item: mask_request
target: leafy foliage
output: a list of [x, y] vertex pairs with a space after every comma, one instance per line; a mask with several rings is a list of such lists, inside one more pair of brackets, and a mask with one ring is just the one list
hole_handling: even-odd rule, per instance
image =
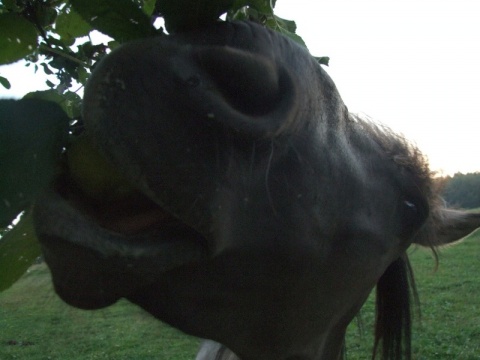
[[[165, 18], [165, 24], [167, 31], [171, 33], [175, 32], [188, 30], [200, 27], [215, 21], [221, 15], [233, 6], [235, 0], [218, 0], [214, 1], [208, 0], [179, 0], [175, 1], [167, 0], [157, 0], [155, 8], [158, 13]], [[189, 11], [184, 10], [189, 9]]]
[[8, 288], [23, 275], [26, 270], [30, 267], [33, 262], [40, 254], [40, 246], [35, 237], [31, 213], [29, 210], [21, 219], [17, 225], [1, 232], [0, 247], [1, 260], [0, 263], [0, 292]]
[[23, 99], [18, 101], [12, 100], [0, 100], [0, 166], [2, 170], [0, 181], [0, 227], [6, 227], [22, 211], [30, 206], [38, 192], [42, 190], [50, 181], [54, 174], [57, 160], [65, 143], [68, 124], [68, 118], [65, 113], [56, 103], [34, 99]]
[[123, 42], [155, 35], [156, 31], [150, 21], [149, 17], [136, 3], [129, 0], [70, 0], [73, 9], [88, 23], [94, 28], [122, 43]]
[[40, 254], [39, 245], [35, 240], [30, 214], [23, 216], [21, 220], [15, 227], [9, 226], [19, 213], [30, 208], [38, 193], [46, 187], [56, 173], [57, 161], [66, 142], [69, 118], [58, 104], [49, 101], [33, 99], [16, 100], [0, 100], [0, 166], [2, 173], [0, 180], [0, 227], [8, 228], [0, 233], [0, 291], [7, 288], [23, 274], [32, 262]]
[[37, 48], [37, 32], [35, 26], [27, 20], [19, 15], [14, 13], [8, 13], [6, 14], [0, 14], [0, 32], [2, 35], [0, 38], [0, 63], [5, 64], [11, 63], [20, 59], [31, 53], [33, 49]]
[[[218, 20], [225, 13], [228, 20], [249, 19], [263, 24], [305, 45], [303, 41], [296, 33], [296, 26], [293, 21], [282, 19], [275, 15], [273, 10], [276, 1], [270, 0], [7, 0], [0, 4], [0, 64], [7, 64], [24, 58], [35, 65], [36, 70], [43, 69], [45, 74], [57, 76], [58, 85], [49, 80], [48, 85], [61, 94], [71, 88], [75, 82], [85, 85], [89, 75], [98, 60], [120, 43], [135, 39], [164, 34], [162, 29], [157, 29], [154, 25], [158, 18], [163, 17], [166, 28], [169, 32], [183, 31], [200, 27]], [[94, 44], [90, 35], [96, 31], [107, 35], [114, 40], [106, 44]], [[5, 88], [9, 86], [8, 79], [0, 76], [0, 82]], [[327, 58], [318, 58], [321, 63], [328, 64]]]
[[457, 173], [452, 177], [445, 178], [447, 182], [444, 191], [444, 197], [448, 204], [452, 206], [456, 206], [464, 208], [480, 208], [480, 173], [469, 173], [467, 174]]

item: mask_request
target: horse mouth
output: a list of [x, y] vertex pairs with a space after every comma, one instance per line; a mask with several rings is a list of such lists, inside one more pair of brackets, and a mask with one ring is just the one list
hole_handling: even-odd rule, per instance
[[206, 240], [203, 236], [183, 223], [140, 192], [136, 192], [123, 199], [103, 203], [92, 201], [74, 186], [66, 175], [61, 175], [54, 183], [52, 187], [39, 198], [34, 208], [35, 229], [47, 263], [50, 268], [56, 291], [61, 298], [71, 305], [86, 309], [94, 309], [107, 306], [156, 280], [167, 272], [185, 265], [200, 261], [207, 256]]
[[85, 217], [94, 221], [102, 228], [126, 237], [151, 230], [183, 226], [180, 220], [171, 215], [154, 202], [137, 190], [122, 196], [98, 198], [94, 198], [84, 193], [67, 174], [58, 178], [53, 186], [53, 190], [71, 206], [81, 212]]

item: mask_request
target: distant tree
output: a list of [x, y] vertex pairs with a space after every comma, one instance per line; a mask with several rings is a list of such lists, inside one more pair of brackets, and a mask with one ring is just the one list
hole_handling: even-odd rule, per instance
[[449, 205], [465, 208], [480, 208], [480, 172], [476, 172], [474, 173], [469, 173], [465, 174], [461, 173], [457, 173], [452, 177], [447, 178], [446, 184], [443, 196]]

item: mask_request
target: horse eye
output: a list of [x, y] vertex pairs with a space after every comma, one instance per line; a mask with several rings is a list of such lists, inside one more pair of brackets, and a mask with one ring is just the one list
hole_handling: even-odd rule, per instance
[[424, 205], [421, 199], [403, 199], [401, 202], [401, 208], [400, 212], [401, 216], [401, 225], [402, 229], [401, 233], [402, 237], [408, 238], [417, 230], [422, 226], [428, 215], [428, 210]]
[[404, 200], [403, 203], [406, 208], [407, 211], [410, 211], [416, 213], [418, 212], [417, 206], [411, 201], [407, 200]]

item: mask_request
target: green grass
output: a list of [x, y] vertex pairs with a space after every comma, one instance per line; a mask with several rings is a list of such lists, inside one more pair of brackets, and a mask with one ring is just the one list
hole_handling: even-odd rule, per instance
[[[439, 267], [435, 272], [435, 262], [429, 250], [413, 248], [409, 251], [421, 304], [420, 315], [415, 317], [412, 339], [413, 359], [420, 360], [440, 359], [463, 360], [469, 360], [480, 359], [480, 230], [459, 244], [441, 249], [439, 256]], [[354, 321], [350, 326], [347, 337], [348, 360], [354, 360], [367, 359], [372, 350], [373, 338], [373, 316], [374, 308], [372, 295], [362, 310], [363, 333]]]
[[65, 360], [76, 359], [80, 360], [105, 359], [125, 360], [129, 359], [150, 360], [156, 359], [181, 360], [193, 360], [199, 343], [197, 339], [185, 335], [157, 321], [137, 307], [123, 300], [108, 308], [95, 311], [84, 311], [70, 307], [62, 302], [53, 292], [48, 271], [45, 265], [36, 265], [19, 281], [11, 288], [0, 294], [0, 360], [15, 359], [42, 360], [52, 359]]
[[[0, 294], [0, 360], [21, 359], [33, 360], [62, 359], [87, 360], [94, 359], [137, 360], [158, 359], [173, 360], [194, 359], [199, 342], [155, 320], [138, 308], [123, 300], [107, 309], [95, 311], [84, 311], [71, 308], [60, 301], [53, 293], [48, 272], [45, 265], [36, 265], [18, 282], [11, 288]], [[462, 243], [442, 250], [439, 269], [435, 272], [435, 263], [429, 251], [417, 250], [412, 252], [411, 257], [422, 305], [420, 318], [415, 321], [413, 340], [414, 360], [442, 359], [469, 360], [480, 359], [480, 231]], [[362, 334], [355, 320], [350, 327], [347, 338], [348, 360], [368, 359], [372, 348], [373, 299], [369, 299], [363, 310], [362, 320], [364, 329]]]

